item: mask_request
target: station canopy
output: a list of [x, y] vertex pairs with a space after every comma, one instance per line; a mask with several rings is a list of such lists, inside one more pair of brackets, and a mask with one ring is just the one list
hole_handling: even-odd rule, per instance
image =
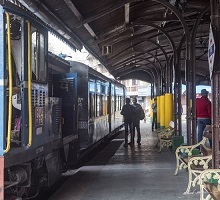
[[[52, 30], [60, 35], [63, 40], [76, 49], [81, 50], [83, 46], [101, 62], [109, 71], [114, 77], [121, 80], [130, 78], [137, 79], [149, 82], [153, 82], [153, 78], [161, 75], [165, 76], [168, 66], [173, 66], [170, 75], [172, 77], [178, 62], [173, 58], [180, 58], [180, 73], [184, 84], [185, 76], [185, 71], [187, 67], [192, 66], [187, 64], [186, 60], [190, 50], [195, 49], [195, 60], [196, 84], [210, 84], [209, 66], [207, 54], [208, 50], [210, 19], [210, 0], [19, 0], [14, 1], [24, 6], [36, 15], [47, 24]], [[195, 40], [191, 41], [193, 29], [196, 23]], [[195, 43], [194, 45], [189, 47], [190, 43]]]

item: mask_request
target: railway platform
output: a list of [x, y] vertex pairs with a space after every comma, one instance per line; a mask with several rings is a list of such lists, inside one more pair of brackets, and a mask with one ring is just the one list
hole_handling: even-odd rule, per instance
[[158, 153], [157, 142], [157, 136], [155, 132], [151, 132], [151, 125], [149, 121], [145, 122], [147, 123], [141, 122], [141, 131], [142, 139], [141, 146], [136, 145], [133, 147], [123, 148], [123, 131], [84, 166], [76, 170], [70, 170], [63, 175], [68, 177], [63, 183], [48, 199], [51, 200], [103, 200], [121, 200], [125, 199], [130, 200], [176, 200], [180, 199], [189, 200], [199, 199], [199, 188], [191, 194], [185, 195], [184, 193], [187, 187], [188, 179], [188, 172], [183, 170], [176, 176], [173, 175], [175, 170], [175, 156], [170, 149], [163, 149], [161, 153]]

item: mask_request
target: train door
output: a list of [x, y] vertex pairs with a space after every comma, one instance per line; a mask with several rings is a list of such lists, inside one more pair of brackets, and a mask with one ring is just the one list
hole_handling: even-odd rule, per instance
[[31, 90], [31, 98], [29, 94], [30, 90], [28, 93], [28, 101], [32, 101], [32, 116], [31, 115], [30, 111], [24, 113], [22, 119], [28, 116], [29, 124], [32, 117], [33, 143], [35, 147], [36, 146], [40, 146], [46, 144], [50, 142], [50, 137], [48, 133], [48, 128], [49, 126], [47, 108], [48, 93], [47, 74], [47, 52], [48, 34], [47, 30], [45, 30], [31, 23], [31, 25], [27, 24], [27, 29], [31, 32], [27, 34], [31, 44], [27, 47], [27, 51], [31, 53], [31, 57], [27, 58], [27, 62], [30, 62], [31, 68], [29, 71], [31, 79], [31, 84], [28, 89]]
[[122, 115], [120, 113], [121, 110], [123, 105], [123, 97], [124, 91], [122, 87], [120, 86], [116, 86], [115, 89], [116, 106], [115, 111], [115, 120], [116, 128], [119, 128], [122, 124], [123, 118], [122, 120]]
[[47, 130], [46, 112], [47, 84], [47, 64], [46, 60], [47, 50], [47, 37], [48, 39], [47, 31], [41, 26], [36, 23], [33, 23], [26, 19], [18, 16], [18, 15], [6, 12], [5, 35], [6, 40], [5, 49], [6, 54], [5, 59], [6, 90], [7, 92], [6, 101], [6, 105], [7, 114], [5, 120], [7, 123], [7, 135], [6, 133], [7, 143], [6, 152], [10, 151], [10, 147], [20, 147], [25, 146], [33, 148], [37, 146], [43, 145], [49, 141], [48, 135], [46, 134]]
[[89, 104], [89, 111], [88, 120], [89, 124], [88, 135], [88, 141], [89, 145], [91, 145], [96, 141], [95, 132], [95, 119], [97, 110], [96, 109], [96, 85], [95, 80], [91, 79], [90, 78], [88, 84], [89, 96], [89, 100], [88, 98]]
[[53, 77], [53, 96], [56, 97], [60, 97], [62, 100], [62, 119], [63, 123], [62, 128], [62, 135], [63, 139], [67, 138], [78, 139], [78, 110], [77, 88], [77, 74], [73, 73], [71, 74], [54, 74]]
[[6, 133], [4, 137], [6, 141], [3, 143], [7, 145], [4, 148], [6, 153], [11, 150], [16, 149], [22, 147], [22, 137], [23, 135], [21, 130], [22, 124], [21, 116], [22, 114], [22, 109], [21, 102], [22, 104], [21, 95], [21, 83], [22, 47], [22, 37], [21, 35], [23, 30], [21, 30], [22, 18], [16, 15], [10, 13], [6, 13], [6, 23], [4, 24], [5, 38], [8, 38], [5, 40], [6, 44], [2, 46], [5, 48], [4, 62], [5, 72], [6, 87], [5, 106], [5, 113], [6, 113], [4, 121], [5, 121]]
[[97, 142], [106, 136], [109, 132], [108, 121], [108, 117], [106, 111], [106, 104], [105, 106], [106, 100], [106, 86], [104, 81], [97, 78], [96, 83], [96, 109], [95, 126], [95, 134], [96, 142]]
[[[88, 117], [89, 115], [89, 101], [89, 94], [88, 89], [89, 87], [88, 82], [88, 78], [87, 69], [86, 71], [85, 69], [83, 74], [81, 74], [77, 72], [78, 76], [78, 82], [77, 80], [78, 90], [78, 109], [79, 113], [78, 118], [78, 127], [79, 147], [81, 152], [90, 146], [90, 141], [91, 143], [93, 139], [93, 135], [89, 135], [89, 129], [93, 134], [93, 127], [89, 127]], [[94, 92], [91, 96], [90, 94], [91, 104], [91, 118], [94, 114]]]

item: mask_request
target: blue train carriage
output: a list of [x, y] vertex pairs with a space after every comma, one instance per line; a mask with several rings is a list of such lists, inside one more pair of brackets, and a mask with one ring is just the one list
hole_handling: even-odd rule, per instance
[[51, 186], [60, 178], [63, 166], [68, 161], [75, 161], [89, 149], [94, 147], [118, 128], [115, 124], [115, 119], [110, 117], [114, 114], [116, 107], [115, 86], [124, 88], [124, 86], [114, 82], [95, 71], [88, 68], [78, 67], [74, 67], [74, 62], [68, 62], [48, 52], [48, 31], [45, 25], [35, 17], [21, 8], [7, 2], [4, 8], [1, 6], [0, 23], [1, 27], [0, 40], [1, 49], [0, 53], [1, 59], [0, 75], [2, 81], [0, 93], [1, 92], [0, 110], [3, 112], [0, 118], [1, 128], [1, 156], [0, 162], [4, 164], [4, 179], [0, 176], [0, 186], [6, 190], [0, 192], [0, 197], [6, 199], [12, 196], [19, 197], [31, 197], [37, 194], [41, 186]]
[[[78, 128], [79, 150], [79, 157], [83, 156], [89, 151], [94, 148], [102, 142], [108, 137], [109, 137], [121, 128], [122, 124], [122, 120], [116, 125], [114, 117], [115, 115], [115, 109], [116, 105], [111, 106], [112, 103], [115, 104], [115, 87], [112, 80], [108, 78], [84, 64], [74, 61], [70, 61], [71, 68], [70, 72], [77, 73], [78, 97]], [[120, 87], [122, 92], [124, 90], [124, 86], [120, 84], [115, 82], [119, 88]], [[123, 101], [125, 93], [121, 92], [121, 96], [120, 100]], [[113, 102], [110, 101], [110, 98], [114, 100]], [[112, 86], [113, 90], [110, 90]], [[111, 111], [112, 106], [113, 108]], [[123, 102], [120, 103], [123, 104]]]
[[[0, 68], [1, 84], [0, 94], [1, 98], [0, 105], [1, 115], [0, 120], [1, 126], [1, 164], [4, 158], [4, 171], [4, 185], [0, 186], [6, 190], [0, 190], [0, 197], [6, 199], [12, 196], [21, 197], [33, 196], [37, 194], [40, 186], [49, 186], [53, 184], [60, 178], [62, 166], [62, 160], [61, 155], [63, 143], [61, 127], [62, 125], [61, 115], [62, 99], [51, 95], [49, 90], [50, 86], [48, 76], [48, 56], [47, 52], [48, 42], [48, 31], [36, 18], [32, 17], [28, 18], [29, 14], [22, 9], [7, 2], [4, 8], [0, 5], [0, 60], [1, 66]], [[3, 179], [1, 175], [1, 184]]]
[[61, 114], [62, 130], [61, 128], [62, 136], [62, 158], [63, 164], [73, 164], [77, 163], [77, 156], [79, 149], [78, 140], [79, 142], [78, 131], [78, 117], [79, 113], [78, 106], [78, 92], [77, 87], [78, 81], [78, 77], [76, 73], [70, 73], [71, 66], [69, 62], [49, 52], [48, 57], [48, 66], [49, 76], [48, 80], [49, 86], [49, 95], [55, 97], [59, 97], [62, 101]]

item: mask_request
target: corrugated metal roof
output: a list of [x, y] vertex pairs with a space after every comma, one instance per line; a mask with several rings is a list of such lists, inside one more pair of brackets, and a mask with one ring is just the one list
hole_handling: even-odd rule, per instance
[[[183, 26], [179, 19], [181, 15], [190, 32], [199, 14], [210, 4], [210, 0], [189, 0], [182, 1], [172, 0], [173, 1], [162, 0], [79, 0], [19, 0], [24, 5], [28, 5], [28, 9], [37, 9], [39, 13], [44, 12], [53, 23], [51, 25], [56, 30], [56, 25], [65, 32], [69, 34], [71, 38], [66, 40], [80, 50], [83, 44], [86, 49], [102, 62], [114, 77], [121, 79], [133, 78], [150, 82], [154, 82], [154, 78], [160, 78], [157, 76], [161, 74], [164, 76], [168, 62], [174, 55], [174, 51], [168, 38], [165, 34], [169, 35], [177, 49], [184, 34]], [[197, 29], [195, 46], [196, 58], [196, 83], [209, 83], [209, 71], [207, 59], [207, 51], [210, 17], [209, 10], [202, 18]], [[181, 58], [181, 73], [184, 83], [185, 70], [186, 46], [184, 42], [182, 47]], [[108, 55], [103, 55], [103, 47], [107, 45], [112, 46], [112, 52]]]

